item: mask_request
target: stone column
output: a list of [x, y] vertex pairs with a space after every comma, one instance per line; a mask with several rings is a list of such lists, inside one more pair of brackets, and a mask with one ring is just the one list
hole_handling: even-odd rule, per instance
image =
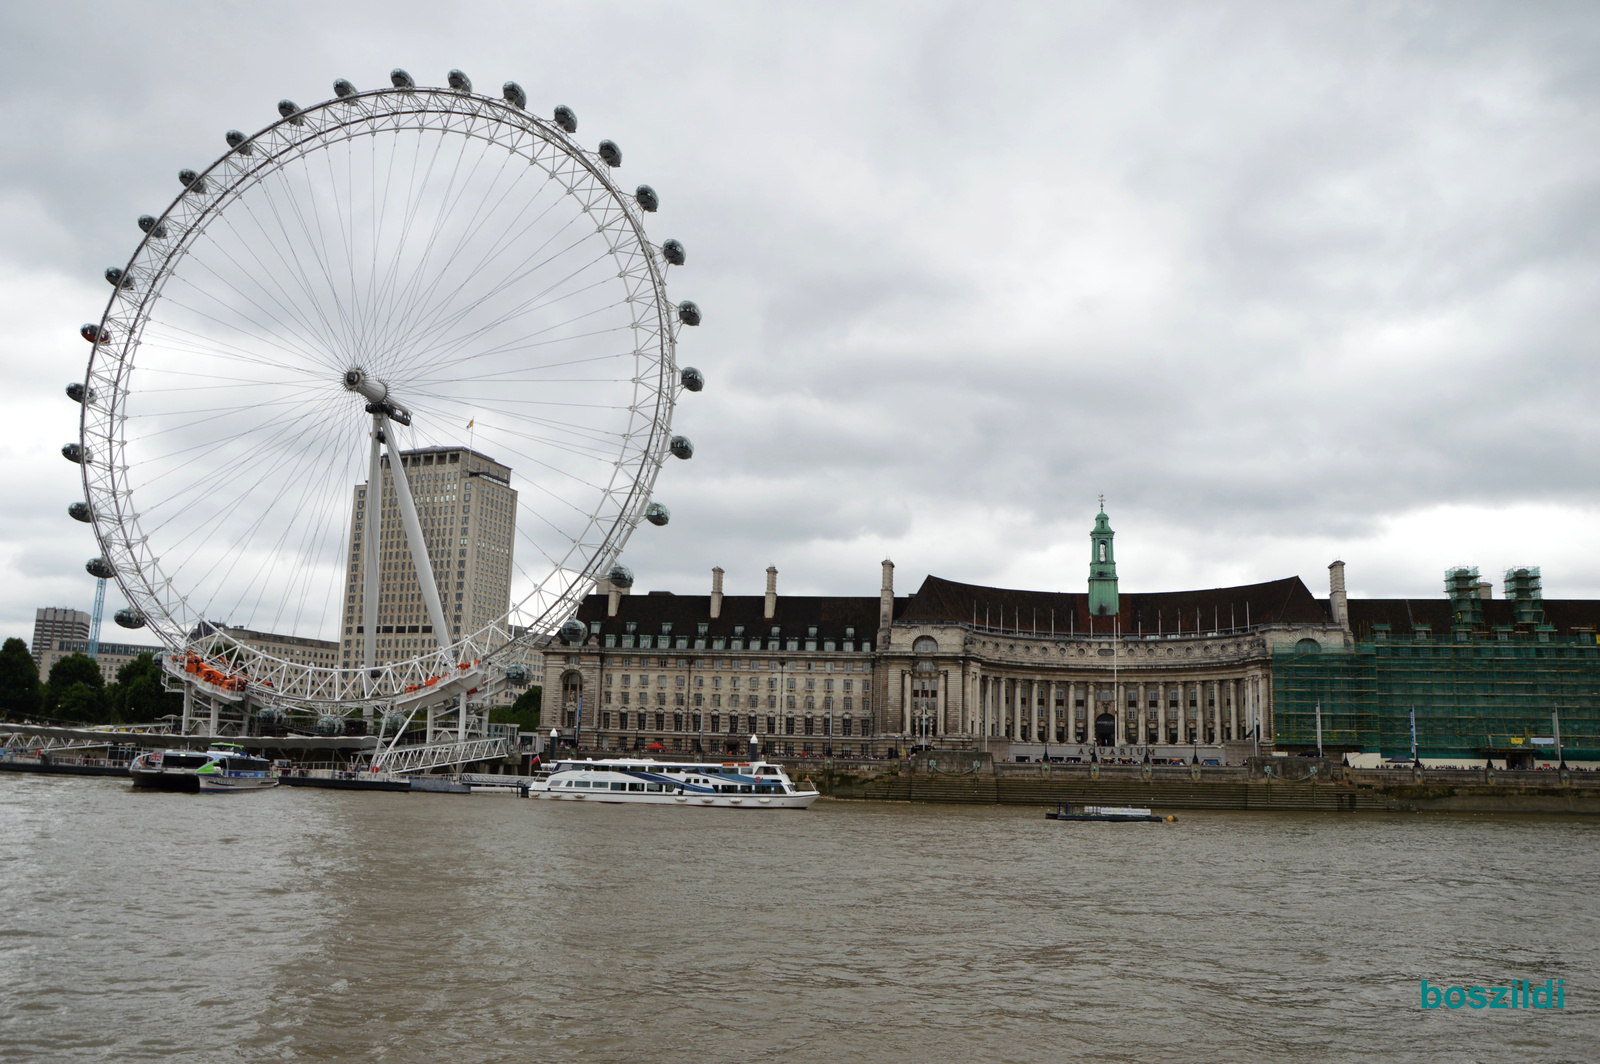
[[936, 694], [935, 729], [937, 734], [944, 735], [950, 730], [945, 717], [947, 705], [946, 691], [948, 684], [948, 673], [941, 671], [935, 675]]
[[1125, 720], [1125, 701], [1124, 686], [1120, 681], [1112, 683], [1112, 706], [1114, 722], [1114, 745], [1121, 746], [1126, 743]]
[[1032, 724], [1031, 737], [1032, 741], [1038, 742], [1040, 738], [1040, 714], [1038, 705], [1041, 685], [1038, 679], [1029, 680], [1029, 699], [1030, 715]]
[[1238, 704], [1239, 682], [1238, 678], [1233, 678], [1228, 681], [1229, 721], [1228, 738], [1232, 741], [1239, 741], [1239, 723]]
[[911, 719], [912, 713], [912, 674], [908, 671], [902, 671], [902, 701], [901, 705], [902, 725], [902, 734], [910, 736], [913, 732]]

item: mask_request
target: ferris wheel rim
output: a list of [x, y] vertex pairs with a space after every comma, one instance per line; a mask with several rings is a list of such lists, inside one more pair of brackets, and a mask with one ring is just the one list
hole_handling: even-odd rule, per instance
[[[122, 272], [144, 280], [130, 309], [126, 289], [116, 284], [103, 312], [85, 376], [85, 389], [92, 397], [98, 385], [109, 389], [101, 405], [85, 402], [80, 412], [79, 441], [86, 455], [80, 471], [94, 533], [122, 591], [167, 649], [176, 654], [193, 649], [194, 637], [208, 622], [160, 570], [160, 556], [148, 552], [124, 462], [126, 442], [115, 430], [130, 393], [124, 382], [151, 310], [194, 240], [242, 193], [296, 159], [346, 140], [416, 129], [474, 137], [524, 155], [493, 132], [510, 128], [541, 141], [574, 166], [573, 173], [604, 192], [645, 267], [655, 318], [652, 363], [656, 367], [649, 435], [622, 490], [626, 496], [577, 570], [555, 568], [570, 575], [532, 625], [512, 626], [517, 609], [451, 642], [449, 651], [472, 651], [475, 660], [493, 664], [549, 639], [617, 556], [644, 516], [668, 448], [674, 404], [677, 332], [665, 286], [666, 267], [627, 194], [615, 183], [601, 157], [582, 148], [565, 130], [507, 101], [460, 90], [419, 86], [375, 89], [321, 102], [288, 115], [234, 146], [193, 177], [139, 241]], [[354, 697], [340, 683], [356, 670], [291, 662], [214, 630], [202, 634], [222, 636], [230, 652], [247, 654], [257, 666], [249, 686], [268, 701], [280, 698], [303, 704], [371, 704], [372, 696]], [[390, 692], [434, 672], [452, 656], [442, 649], [383, 664]], [[194, 630], [170, 608], [174, 599], [201, 620]], [[612, 461], [613, 485], [631, 465], [623, 452]], [[293, 672], [310, 683], [271, 685], [270, 675], [286, 677]], [[249, 164], [238, 165], [280, 135], [284, 141]], [[448, 119], [479, 120], [478, 128], [451, 128]], [[347, 116], [319, 127], [315, 120], [338, 110]], [[431, 116], [447, 119], [435, 127], [422, 120]], [[384, 110], [381, 105], [398, 101], [410, 105]], [[209, 186], [223, 175], [232, 181]], [[558, 175], [546, 166], [546, 181]]]

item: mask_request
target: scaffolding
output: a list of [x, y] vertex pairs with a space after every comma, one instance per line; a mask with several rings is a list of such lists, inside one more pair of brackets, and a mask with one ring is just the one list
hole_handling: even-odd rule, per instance
[[1511, 567], [1505, 571], [1503, 587], [1506, 599], [1512, 603], [1513, 619], [1516, 624], [1544, 624], [1542, 596], [1541, 569], [1536, 566]]
[[1456, 566], [1445, 571], [1445, 592], [1451, 603], [1455, 626], [1476, 626], [1483, 625], [1482, 597], [1480, 575], [1478, 567]]
[[1323, 747], [1400, 756], [1410, 754], [1410, 713], [1415, 712], [1418, 754], [1425, 757], [1516, 758], [1537, 752], [1554, 758], [1556, 750], [1532, 743], [1535, 738], [1553, 738], [1552, 712], [1559, 714], [1562, 750], [1568, 759], [1600, 760], [1600, 647], [1593, 636], [1558, 637], [1548, 630], [1513, 633], [1502, 628], [1488, 636], [1439, 641], [1423, 638], [1359, 643], [1347, 651], [1302, 652], [1284, 647], [1273, 655], [1274, 741], [1283, 747], [1316, 748], [1316, 710], [1320, 703]]

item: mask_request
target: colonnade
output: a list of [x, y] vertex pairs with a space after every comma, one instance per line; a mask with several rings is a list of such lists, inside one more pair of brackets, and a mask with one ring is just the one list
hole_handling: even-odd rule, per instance
[[1256, 725], [1268, 736], [1265, 708], [1270, 697], [1268, 677], [1260, 669], [1229, 676], [1185, 677], [1152, 681], [1110, 676], [1061, 679], [1006, 672], [990, 674], [973, 667], [962, 674], [964, 690], [952, 698], [949, 671], [934, 673], [900, 672], [900, 726], [902, 734], [924, 736], [959, 734], [1024, 742], [1067, 743], [1097, 743], [1097, 717], [1111, 716], [1109, 742], [1114, 745], [1207, 744], [1248, 739]]

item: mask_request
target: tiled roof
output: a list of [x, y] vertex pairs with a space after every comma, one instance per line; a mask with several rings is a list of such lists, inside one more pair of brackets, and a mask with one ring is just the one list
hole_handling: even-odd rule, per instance
[[[617, 617], [607, 617], [607, 595], [597, 594], [586, 597], [576, 617], [586, 624], [599, 620], [602, 634], [626, 633], [628, 623], [634, 623], [639, 634], [661, 634], [663, 622], [672, 624], [671, 635], [697, 637], [699, 624], [706, 624], [708, 637], [733, 636], [735, 626], [742, 626], [745, 637], [768, 637], [771, 627], [778, 626], [783, 637], [805, 637], [810, 626], [818, 628], [817, 639], [844, 639], [847, 626], [854, 629], [857, 640], [876, 640], [879, 618], [879, 599], [875, 597], [813, 596], [777, 596], [774, 618], [764, 619], [765, 596], [724, 596], [719, 619], [710, 618], [710, 596], [652, 592], [621, 596]], [[905, 605], [905, 598], [896, 599], [896, 613]]]
[[[1455, 623], [1450, 601], [1442, 595], [1437, 597], [1386, 599], [1349, 599], [1351, 631], [1359, 641], [1370, 640], [1374, 624], [1388, 624], [1394, 635], [1411, 635], [1417, 625], [1428, 625], [1435, 636], [1451, 632]], [[1562, 635], [1570, 634], [1574, 628], [1600, 629], [1600, 600], [1565, 600], [1547, 599], [1542, 602], [1546, 624], [1553, 626]], [[1514, 625], [1513, 602], [1505, 599], [1490, 599], [1480, 601], [1485, 628]]]
[[[1222, 629], [1267, 623], [1328, 624], [1329, 613], [1296, 576], [1257, 584], [1189, 591], [1119, 594], [1121, 631], [1165, 632]], [[929, 575], [896, 621], [911, 623], [973, 623], [1024, 631], [1089, 632], [1111, 632], [1112, 617], [1089, 617], [1086, 594], [1029, 591], [964, 584]]]

